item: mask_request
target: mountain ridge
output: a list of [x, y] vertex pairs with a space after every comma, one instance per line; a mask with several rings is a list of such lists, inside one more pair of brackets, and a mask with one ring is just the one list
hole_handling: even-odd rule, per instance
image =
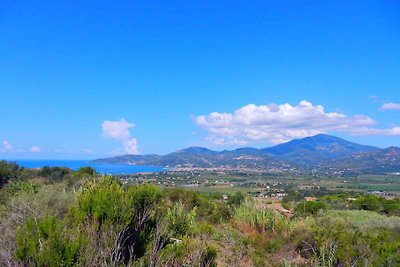
[[392, 146], [387, 148], [381, 149], [366, 153], [359, 153], [346, 157], [338, 159], [325, 163], [325, 167], [333, 168], [338, 169], [351, 169], [358, 172], [365, 173], [391, 173], [400, 172], [400, 148]]
[[[249, 147], [239, 148], [232, 150], [215, 151], [203, 147], [195, 146], [182, 149], [163, 155], [150, 154], [144, 155], [137, 155], [127, 154], [114, 157], [93, 160], [97, 163], [104, 163], [144, 165], [151, 165], [167, 167], [198, 167], [203, 168], [227, 166], [234, 167], [241, 167], [262, 169], [273, 168], [288, 168], [292, 167], [305, 168], [313, 168], [352, 169], [359, 172], [390, 171], [396, 171], [400, 172], [400, 152], [400, 148], [392, 147], [382, 149], [372, 146], [358, 144], [341, 138], [325, 134], [318, 134], [318, 135], [292, 140], [288, 142], [271, 147], [261, 149]], [[393, 153], [388, 155], [388, 151]]]
[[319, 134], [317, 135], [311, 136], [300, 139], [295, 139], [285, 143], [268, 148], [264, 148], [263, 150], [281, 159], [286, 160], [300, 164], [314, 164], [321, 161], [343, 157], [358, 153], [373, 151], [379, 149], [376, 147], [354, 143], [341, 138], [325, 134]]

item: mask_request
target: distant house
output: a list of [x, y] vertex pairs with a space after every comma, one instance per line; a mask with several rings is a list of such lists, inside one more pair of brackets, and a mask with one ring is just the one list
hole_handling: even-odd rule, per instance
[[278, 198], [282, 198], [288, 194], [284, 193], [277, 193], [276, 196]]
[[314, 197], [304, 197], [304, 200], [307, 201], [315, 201], [318, 199]]
[[380, 196], [387, 196], [388, 194], [387, 192], [383, 191], [369, 191], [368, 194], [370, 194]]

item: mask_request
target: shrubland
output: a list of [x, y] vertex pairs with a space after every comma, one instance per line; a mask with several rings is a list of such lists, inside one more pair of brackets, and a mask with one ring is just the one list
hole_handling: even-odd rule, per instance
[[348, 195], [342, 194], [321, 197], [316, 201], [302, 201], [291, 197], [282, 205], [291, 210], [291, 214], [283, 214], [259, 205], [255, 198], [239, 193], [231, 194], [226, 202], [217, 194], [207, 194], [176, 188], [164, 188], [149, 184], [135, 185], [125, 185], [114, 177], [99, 175], [89, 167], [74, 172], [65, 168], [43, 168], [39, 170], [26, 170], [12, 163], [1, 162], [0, 169], [2, 187], [0, 191], [0, 266], [7, 266], [400, 266], [400, 232], [399, 199], [389, 200], [371, 195], [360, 195], [353, 201], [349, 201]]

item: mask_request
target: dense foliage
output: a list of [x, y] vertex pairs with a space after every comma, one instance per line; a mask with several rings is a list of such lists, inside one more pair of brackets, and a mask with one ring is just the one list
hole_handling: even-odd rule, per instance
[[92, 168], [83, 168], [75, 172], [64, 168], [48, 167], [37, 170], [22, 169], [16, 164], [2, 162], [2, 172], [7, 178], [0, 191], [1, 200], [0, 209], [0, 266], [7, 266], [307, 266], [400, 266], [400, 260], [400, 210], [399, 199], [388, 199], [372, 195], [361, 195], [351, 198], [346, 194], [327, 195], [314, 201], [305, 201], [296, 195], [287, 198], [283, 205], [292, 211], [288, 213], [270, 207], [279, 207], [281, 203], [275, 203], [237, 193], [231, 194], [226, 202], [220, 194], [203, 194], [193, 191], [174, 188], [164, 188], [148, 184], [136, 185], [124, 185], [114, 177], [97, 175]]

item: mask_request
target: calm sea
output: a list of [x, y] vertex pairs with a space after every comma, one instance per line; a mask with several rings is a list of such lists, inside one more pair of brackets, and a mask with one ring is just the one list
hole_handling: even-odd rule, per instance
[[145, 166], [122, 164], [96, 164], [89, 161], [79, 160], [15, 160], [15, 162], [21, 166], [28, 168], [40, 168], [45, 166], [54, 167], [66, 167], [75, 170], [79, 169], [81, 167], [90, 166], [94, 168], [98, 173], [107, 174], [130, 174], [142, 172], [158, 172], [166, 170], [166, 169], [162, 167], [152, 166]]

